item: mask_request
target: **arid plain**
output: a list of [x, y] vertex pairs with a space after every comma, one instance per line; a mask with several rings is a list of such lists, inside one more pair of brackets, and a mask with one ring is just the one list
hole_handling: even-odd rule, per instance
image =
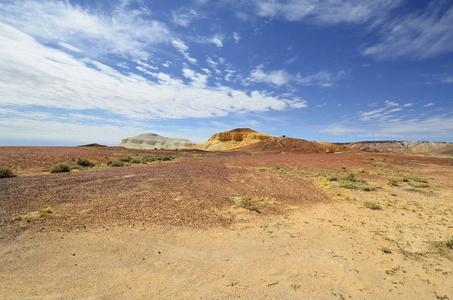
[[[0, 147], [0, 166], [12, 167], [18, 177], [0, 179], [0, 299], [169, 299], [225, 299], [234, 298], [257, 299], [453, 299], [453, 160], [449, 157], [372, 153], [350, 150], [337, 153], [224, 151], [208, 152], [197, 150], [140, 150], [111, 147]], [[158, 153], [173, 157], [171, 161], [140, 163], [127, 162], [123, 167], [107, 166], [107, 162], [127, 157], [138, 160]], [[59, 161], [74, 165], [80, 157], [97, 163], [94, 167], [79, 167], [67, 173], [49, 173], [49, 169]]]

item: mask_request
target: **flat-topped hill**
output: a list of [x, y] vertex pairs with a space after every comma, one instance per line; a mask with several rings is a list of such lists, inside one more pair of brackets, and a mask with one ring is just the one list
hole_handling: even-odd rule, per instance
[[138, 149], [176, 149], [180, 148], [193, 147], [198, 145], [198, 143], [194, 143], [187, 139], [173, 138], [164, 137], [153, 133], [147, 133], [145, 134], [140, 134], [140, 135], [123, 139], [120, 146], [127, 148]]

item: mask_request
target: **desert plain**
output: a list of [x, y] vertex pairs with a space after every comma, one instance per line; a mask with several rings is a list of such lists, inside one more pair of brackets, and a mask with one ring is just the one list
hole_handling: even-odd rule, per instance
[[[0, 299], [347, 299], [453, 299], [453, 158], [449, 156], [374, 153], [350, 150], [336, 153], [312, 153], [308, 151], [277, 152], [174, 150], [142, 150], [113, 147], [86, 146], [82, 147], [0, 147], [0, 165], [13, 169], [17, 177], [0, 179]], [[138, 159], [159, 154], [173, 157], [171, 161], [130, 164], [121, 167], [106, 166], [108, 161], [129, 157]], [[97, 163], [94, 167], [81, 167], [65, 173], [49, 173], [49, 169], [59, 161], [74, 165], [80, 157]]]

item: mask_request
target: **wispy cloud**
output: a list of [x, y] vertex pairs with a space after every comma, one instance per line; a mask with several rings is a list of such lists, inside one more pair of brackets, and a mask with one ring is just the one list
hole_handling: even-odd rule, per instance
[[376, 0], [372, 1], [364, 0], [337, 1], [299, 0], [251, 0], [250, 2], [254, 5], [256, 14], [263, 17], [275, 17], [291, 21], [297, 21], [305, 19], [309, 21], [327, 24], [350, 23], [364, 23], [385, 13], [389, 10], [399, 5], [403, 0]]
[[334, 76], [332, 73], [325, 71], [321, 71], [317, 73], [310, 75], [304, 76], [299, 73], [294, 76], [290, 74], [285, 70], [280, 70], [264, 71], [264, 65], [260, 65], [251, 72], [250, 76], [246, 80], [246, 82], [259, 82], [271, 84], [280, 87], [284, 85], [290, 84], [292, 82], [296, 83], [302, 86], [313, 86], [330, 87], [339, 79], [345, 76], [346, 72], [340, 72]]
[[152, 45], [169, 41], [169, 31], [163, 23], [157, 21], [149, 20], [148, 11], [142, 7], [138, 9], [132, 9], [124, 3], [117, 6], [115, 11], [103, 12], [91, 10], [72, 4], [68, 1], [32, 0], [14, 0], [4, 2], [0, 6], [0, 18], [2, 22], [11, 25], [25, 33], [36, 38], [40, 42], [51, 45], [59, 45], [73, 51], [77, 49], [87, 54], [91, 57], [99, 57], [108, 53], [132, 57], [140, 57], [147, 56]]
[[[244, 91], [220, 85], [213, 87], [206, 87], [206, 75], [201, 74], [187, 68], [183, 71], [184, 76], [192, 80], [192, 84], [186, 84], [180, 79], [164, 73], [147, 71], [155, 82], [135, 74], [123, 74], [103, 64], [91, 59], [77, 59], [60, 51], [43, 46], [30, 37], [9, 26], [0, 24], [0, 78], [1, 102], [3, 106], [9, 105], [26, 107], [32, 105], [73, 110], [98, 109], [116, 115], [138, 120], [157, 118], [172, 118], [225, 116], [231, 113], [243, 111], [265, 112], [271, 110], [283, 110], [300, 107], [305, 103], [293, 97], [289, 98], [273, 96], [261, 91]], [[183, 44], [178, 45], [185, 51]]]
[[187, 59], [190, 63], [195, 64], [197, 63], [197, 60], [194, 58], [190, 57], [189, 53], [188, 52], [189, 48], [182, 40], [174, 39], [172, 42], [173, 46], [183, 55], [185, 59]]
[[[421, 114], [413, 113], [411, 108], [414, 104], [397, 105], [391, 106], [386, 103], [383, 107], [370, 111], [362, 111], [348, 117], [342, 122], [317, 127], [317, 132], [328, 133], [334, 135], [345, 135], [354, 136], [358, 138], [388, 138], [404, 140], [418, 140], [422, 139], [435, 140], [450, 139], [453, 131], [453, 111], [439, 113], [434, 110], [426, 114]], [[429, 107], [431, 103], [428, 104], [423, 107]]]
[[382, 25], [382, 40], [378, 43], [365, 49], [363, 54], [373, 56], [379, 59], [393, 59], [398, 57], [407, 56], [417, 58], [427, 58], [449, 53], [453, 51], [453, 19], [453, 6], [447, 7], [444, 4], [439, 7], [440, 1], [435, 1], [421, 12], [416, 12], [390, 20]]

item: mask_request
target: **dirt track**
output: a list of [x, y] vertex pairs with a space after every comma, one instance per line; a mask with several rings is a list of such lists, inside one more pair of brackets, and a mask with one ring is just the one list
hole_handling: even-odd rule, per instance
[[[172, 162], [133, 167], [109, 168], [60, 174], [34, 175], [40, 164], [19, 166], [23, 176], [0, 180], [1, 197], [0, 298], [13, 299], [63, 299], [74, 298], [107, 299], [190, 298], [219, 299], [235, 297], [258, 299], [340, 299], [344, 298], [375, 299], [420, 299], [453, 298], [453, 252], [442, 244], [453, 232], [453, 168], [451, 159], [439, 159], [426, 157], [367, 154], [290, 154], [230, 154], [201, 157], [188, 156]], [[376, 191], [369, 192], [333, 187], [321, 189], [318, 185], [322, 169], [342, 173], [354, 172], [360, 178], [377, 187]], [[232, 199], [248, 195], [275, 200], [269, 204], [260, 204], [260, 214], [238, 207]], [[26, 223], [13, 220], [16, 216], [49, 206], [54, 210], [50, 216]], [[402, 182], [397, 186], [387, 186], [388, 175], [402, 173], [426, 178], [428, 183]], [[381, 210], [370, 210], [363, 205], [364, 200], [381, 203]], [[68, 150], [66, 159], [70, 161], [78, 156], [86, 157], [89, 150], [75, 154]], [[105, 151], [98, 157], [107, 160]], [[125, 155], [112, 151], [113, 156]]]

